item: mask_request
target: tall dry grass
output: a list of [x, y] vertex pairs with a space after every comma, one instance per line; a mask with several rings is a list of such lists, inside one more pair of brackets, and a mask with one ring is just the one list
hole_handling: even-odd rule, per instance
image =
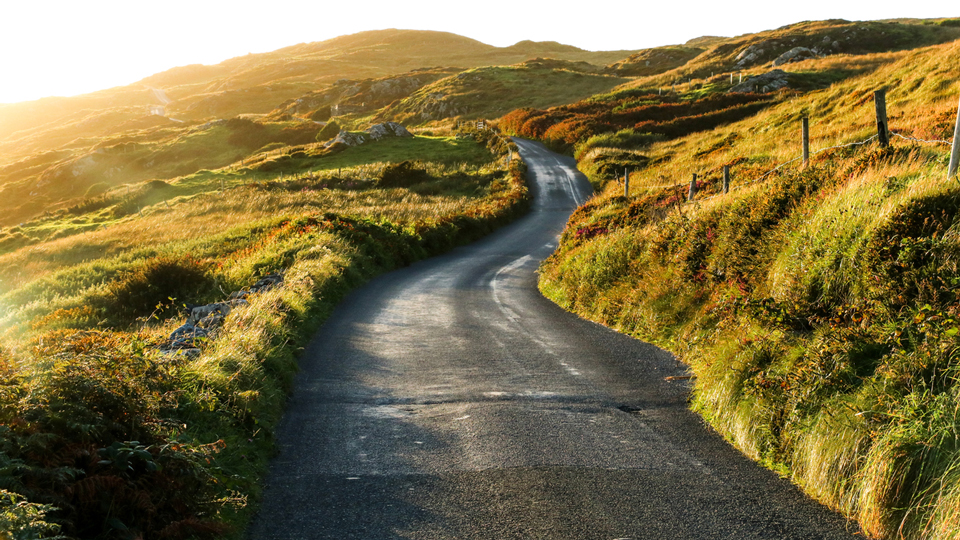
[[[960, 298], [955, 292], [960, 276], [960, 184], [945, 174], [948, 145], [895, 140], [889, 149], [873, 143], [818, 152], [805, 171], [796, 159], [800, 154], [800, 117], [810, 116], [813, 151], [866, 139], [875, 133], [873, 90], [887, 86], [890, 128], [906, 136], [934, 139], [950, 138], [957, 105], [956, 89], [946, 82], [946, 74], [960, 69], [960, 42], [915, 51], [871, 56], [856, 62], [861, 73], [823, 90], [795, 96], [744, 121], [671, 141], [654, 142], [637, 151], [651, 163], [631, 173], [631, 199], [622, 197], [623, 185], [609, 181], [603, 192], [575, 213], [562, 238], [560, 250], [541, 268], [541, 288], [548, 296], [581, 314], [668, 347], [697, 372], [693, 406], [743, 452], [790, 477], [814, 497], [856, 519], [867, 535], [879, 538], [957, 538], [957, 461], [960, 454]], [[685, 203], [686, 190], [661, 187], [687, 184], [693, 172], [700, 177], [698, 201]], [[722, 166], [733, 168], [733, 192], [719, 194]]]

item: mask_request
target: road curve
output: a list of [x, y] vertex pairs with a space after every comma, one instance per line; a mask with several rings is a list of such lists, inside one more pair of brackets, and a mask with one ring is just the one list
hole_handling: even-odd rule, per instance
[[272, 464], [260, 513], [247, 533], [250, 539], [543, 539], [586, 540], [645, 539], [852, 538], [857, 528], [803, 495], [787, 481], [747, 460], [712, 432], [686, 407], [687, 383], [664, 379], [686, 371], [669, 353], [568, 314], [538, 294], [535, 272], [539, 262], [552, 251], [570, 212], [587, 198], [591, 188], [570, 158], [559, 156], [532, 142], [519, 140], [521, 152], [530, 166], [535, 200], [530, 214], [480, 242], [382, 276], [347, 297], [304, 351], [294, 391], [278, 433], [279, 454]]

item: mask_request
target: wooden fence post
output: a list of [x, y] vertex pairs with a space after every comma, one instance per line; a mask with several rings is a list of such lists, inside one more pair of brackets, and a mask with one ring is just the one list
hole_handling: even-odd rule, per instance
[[889, 140], [885, 98], [886, 91], [882, 89], [874, 92], [875, 99], [877, 126], [880, 145], [885, 147], [889, 145]]
[[960, 161], [960, 106], [958, 106], [957, 120], [955, 125], [954, 138], [952, 146], [951, 156], [948, 168], [948, 179], [954, 177], [957, 173], [958, 165], [958, 161]]
[[809, 163], [809, 119], [806, 117], [802, 117], [802, 156], [803, 168], [807, 167]]
[[696, 194], [696, 186], [697, 174], [693, 172], [692, 178], [689, 189], [688, 196], [688, 201], [693, 201]]
[[723, 193], [729, 193], [730, 171], [730, 165], [723, 165]]
[[629, 170], [625, 168], [624, 183], [624, 196], [625, 198], [629, 198], [630, 194], [629, 187]]

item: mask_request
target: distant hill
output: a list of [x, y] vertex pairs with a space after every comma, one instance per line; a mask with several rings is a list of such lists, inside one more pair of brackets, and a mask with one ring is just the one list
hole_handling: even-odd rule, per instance
[[313, 43], [300, 44], [268, 53], [252, 54], [230, 59], [215, 65], [193, 65], [173, 68], [146, 78], [134, 84], [70, 98], [45, 98], [37, 101], [0, 106], [0, 143], [15, 137], [18, 132], [88, 110], [97, 110], [125, 105], [147, 107], [159, 104], [148, 87], [162, 88], [173, 101], [166, 106], [166, 114], [183, 120], [197, 120], [212, 116], [227, 117], [245, 113], [267, 113], [287, 99], [293, 99], [339, 79], [357, 79], [383, 77], [422, 68], [441, 66], [468, 68], [491, 65], [507, 65], [538, 57], [548, 57], [603, 65], [623, 58], [635, 51], [592, 52], [557, 43], [524, 41], [510, 47], [496, 47], [468, 38], [445, 32], [390, 29], [364, 32]]
[[835, 55], [857, 55], [904, 50], [944, 43], [960, 38], [960, 29], [948, 21], [902, 19], [887, 21], [848, 21], [844, 20], [806, 21], [772, 30], [729, 38], [706, 36], [690, 40], [682, 46], [669, 46], [642, 50], [607, 67], [608, 72], [626, 76], [651, 77], [662, 75], [649, 81], [637, 81], [637, 84], [669, 84], [675, 81], [709, 77], [715, 74], [739, 71], [766, 66], [791, 50], [802, 48], [810, 51], [810, 57], [821, 57]]
[[[126, 184], [171, 178], [231, 165], [262, 149], [312, 142], [331, 114], [346, 126], [387, 119], [415, 125], [452, 119], [496, 118], [518, 108], [540, 109], [564, 105], [602, 93], [671, 86], [697, 78], [716, 91], [725, 73], [746, 72], [748, 76], [763, 73], [792, 53], [789, 61], [838, 58], [836, 66], [791, 71], [791, 89], [810, 90], [861, 72], [877, 59], [867, 54], [909, 49], [952, 41], [960, 36], [955, 20], [905, 20], [877, 22], [825, 21], [804, 22], [768, 31], [729, 38], [706, 36], [679, 45], [635, 51], [592, 52], [555, 42], [522, 41], [508, 47], [497, 47], [451, 33], [391, 29], [365, 32], [230, 59], [215, 65], [190, 65], [173, 68], [130, 85], [69, 98], [52, 98], [0, 106], [0, 227], [17, 224], [47, 212], [72, 207], [106, 189]], [[583, 119], [601, 131], [610, 123]]]
[[[263, 146], [310, 143], [329, 114], [369, 114], [409, 96], [422, 87], [466, 70], [484, 66], [511, 65], [543, 56], [576, 63], [581, 71], [598, 71], [600, 67], [628, 56], [636, 51], [592, 52], [554, 42], [523, 41], [509, 47], [495, 47], [453, 33], [389, 29], [342, 36], [324, 41], [294, 45], [273, 52], [236, 57], [214, 65], [190, 65], [173, 68], [130, 85], [68, 98], [51, 98], [0, 106], [0, 226], [10, 226], [51, 210], [63, 208], [104, 189], [128, 183], [170, 178], [203, 169], [227, 166]], [[558, 99], [577, 99], [625, 81], [592, 74], [595, 83], [578, 93], [532, 102], [538, 106], [558, 104]], [[257, 120], [223, 125], [216, 122], [241, 117]]]
[[609, 90], [629, 80], [624, 78], [600, 74], [598, 67], [587, 63], [548, 59], [536, 59], [509, 66], [491, 66], [467, 70], [425, 86], [406, 98], [391, 105], [380, 112], [376, 118], [414, 124], [455, 117], [467, 119], [482, 118], [497, 118], [515, 109], [523, 107], [548, 107], [567, 103]]

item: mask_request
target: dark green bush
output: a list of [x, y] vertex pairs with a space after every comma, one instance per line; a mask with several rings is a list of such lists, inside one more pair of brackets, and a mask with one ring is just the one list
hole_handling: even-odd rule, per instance
[[339, 134], [342, 128], [335, 120], [331, 120], [319, 131], [316, 137], [316, 141], [320, 142], [324, 142], [334, 138]]
[[406, 160], [401, 162], [387, 165], [382, 171], [378, 180], [379, 185], [385, 187], [406, 187], [420, 183], [431, 179], [429, 173], [414, 162]]
[[207, 265], [188, 257], [156, 257], [148, 260], [110, 284], [107, 293], [101, 300], [103, 308], [121, 324], [132, 322], [138, 318], [147, 317], [153, 314], [164, 316], [177, 309], [177, 305], [193, 300], [194, 303], [210, 294], [210, 290], [214, 288], [214, 282]]
[[[212, 538], [226, 532], [224, 525], [198, 517], [206, 510], [217, 489], [208, 460], [223, 444], [197, 446], [187, 441], [168, 443], [164, 434], [179, 429], [181, 422], [163, 424], [179, 406], [174, 364], [145, 358], [124, 335], [106, 332], [52, 333], [38, 340], [35, 350], [40, 358], [52, 364], [41, 384], [17, 400], [4, 400], [0, 418], [6, 432], [0, 444], [0, 463], [8, 473], [7, 484], [27, 499], [51, 504], [59, 510], [47, 516], [61, 525], [61, 532], [69, 537], [111, 539]], [[11, 376], [9, 369], [0, 366], [0, 389]]]
[[254, 149], [259, 148], [270, 142], [269, 131], [265, 126], [247, 119], [237, 118], [228, 119], [225, 125], [231, 132], [227, 139], [230, 144], [243, 148], [250, 149]]
[[309, 144], [315, 142], [318, 135], [321, 130], [319, 125], [312, 123], [302, 123], [298, 125], [284, 127], [275, 139], [290, 146], [296, 146]]
[[323, 122], [328, 120], [331, 116], [331, 110], [330, 106], [322, 106], [312, 113], [309, 117], [311, 120], [316, 121]]
[[865, 254], [866, 265], [873, 277], [874, 294], [895, 306], [900, 307], [914, 303], [937, 305], [954, 300], [957, 275], [957, 270], [948, 264], [956, 256], [951, 242], [944, 242], [943, 233], [956, 221], [960, 202], [960, 191], [952, 190], [941, 194], [917, 197], [901, 205], [890, 218], [876, 229], [868, 242]]

